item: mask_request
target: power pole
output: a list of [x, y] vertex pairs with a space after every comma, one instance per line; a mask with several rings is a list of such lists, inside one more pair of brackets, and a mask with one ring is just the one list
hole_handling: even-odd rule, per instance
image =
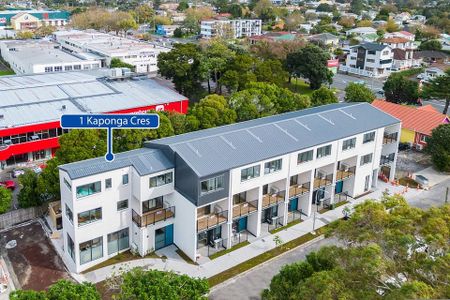
[[449, 187], [446, 188], [445, 203], [448, 203], [449, 189]]

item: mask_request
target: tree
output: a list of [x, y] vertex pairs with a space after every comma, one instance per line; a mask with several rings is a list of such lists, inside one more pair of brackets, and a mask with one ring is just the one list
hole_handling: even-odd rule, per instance
[[375, 96], [371, 90], [364, 85], [351, 82], [353, 83], [349, 83], [345, 89], [345, 101], [348, 102], [367, 102], [371, 103], [375, 98]]
[[19, 176], [19, 183], [23, 186], [18, 195], [18, 200], [20, 208], [24, 208], [41, 205], [41, 198], [37, 191], [37, 174], [31, 170], [27, 170], [24, 174]]
[[180, 1], [178, 7], [177, 6], [177, 11], [182, 12], [189, 8], [189, 5], [187, 1]]
[[352, 28], [355, 24], [355, 19], [352, 17], [341, 17], [339, 21], [338, 20], [338, 24], [342, 26], [346, 29], [348, 29]]
[[231, 14], [233, 18], [239, 18], [243, 17], [243, 8], [240, 4], [236, 3], [233, 3], [229, 5], [227, 9], [227, 12]]
[[362, 11], [364, 8], [364, 2], [361, 0], [352, 0], [351, 3], [351, 12], [355, 14], [360, 15]]
[[388, 78], [384, 84], [383, 89], [385, 93], [386, 100], [390, 102], [396, 103], [400, 103], [417, 104], [418, 98], [419, 97], [418, 90], [418, 83], [414, 81], [410, 80], [399, 73], [392, 73]]
[[253, 10], [253, 11], [256, 15], [258, 18], [262, 19], [263, 22], [273, 21], [276, 17], [272, 3], [270, 0], [259, 0], [256, 4]]
[[37, 179], [37, 183], [36, 188], [37, 192], [43, 200], [47, 201], [52, 200], [59, 199], [60, 195], [59, 176], [59, 171], [58, 167], [60, 163], [59, 162], [58, 158], [54, 157], [46, 162], [46, 166]]
[[54, 26], [50, 26], [44, 25], [42, 26], [41, 26], [37, 29], [34, 32], [34, 36], [39, 37], [44, 37], [48, 36], [52, 34], [56, 31], [56, 28]]
[[204, 299], [204, 295], [208, 293], [209, 289], [208, 281], [205, 279], [200, 279], [192, 278], [186, 275], [179, 275], [172, 272], [166, 272], [155, 270], [144, 271], [142, 268], [135, 268], [124, 274], [120, 278], [118, 299], [137, 299], [158, 300], [181, 299]]
[[15, 300], [60, 300], [73, 299], [96, 300], [100, 300], [100, 295], [92, 283], [85, 282], [81, 284], [75, 283], [71, 281], [67, 280], [59, 280], [54, 284], [49, 287], [47, 291], [19, 290], [13, 291], [10, 296], [10, 299]]
[[425, 84], [423, 88], [422, 95], [423, 98], [434, 98], [445, 102], [443, 112], [443, 114], [447, 114], [450, 103], [450, 69], [446, 69], [445, 75], [434, 78], [429, 84]]
[[335, 95], [332, 90], [323, 86], [318, 89], [314, 91], [313, 92], [311, 96], [311, 102], [312, 106], [317, 106], [334, 103], [337, 103], [338, 101], [337, 97]]
[[372, 21], [368, 20], [362, 20], [357, 23], [357, 27], [372, 27]]
[[395, 22], [393, 19], [388, 19], [386, 24], [385, 27], [385, 31], [390, 33], [394, 32], [399, 31], [399, 27]]
[[63, 164], [103, 156], [106, 152], [106, 130], [79, 129], [75, 130], [72, 130], [67, 133], [62, 135], [59, 139], [60, 147], [55, 154], [60, 164]]
[[162, 16], [156, 15], [154, 18], [154, 24], [157, 25], [171, 25], [173, 23], [171, 19], [172, 18], [170, 18], [166, 16]]
[[189, 111], [190, 117], [195, 118], [198, 122], [198, 128], [194, 129], [205, 129], [228, 124], [234, 123], [236, 120], [236, 112], [230, 108], [226, 100], [223, 96], [213, 94], [207, 96], [194, 105], [194, 107]]
[[111, 59], [110, 64], [110, 68], [128, 68], [132, 70], [136, 69], [135, 68], [135, 66], [128, 63], [123, 62], [120, 58], [117, 58], [115, 57]]
[[2, 214], [6, 212], [10, 209], [11, 205], [12, 197], [12, 192], [8, 189], [4, 187], [0, 187], [0, 214]]
[[330, 5], [326, 3], [322, 3], [317, 6], [316, 11], [323, 12], [331, 12], [333, 11], [333, 7]]
[[133, 11], [135, 18], [135, 19], [138, 24], [151, 23], [154, 17], [155, 13], [153, 9], [147, 4], [144, 4], [137, 6], [135, 10]]
[[450, 211], [450, 205], [430, 209], [426, 211], [408, 206], [404, 198], [398, 195], [392, 196], [384, 195], [380, 203], [369, 200], [355, 207], [354, 212], [348, 220], [338, 222], [332, 225], [332, 231], [343, 246], [324, 247], [306, 256], [306, 260], [285, 266], [272, 279], [269, 289], [263, 291], [262, 298], [266, 300], [303, 299], [415, 299], [448, 298], [450, 294], [448, 274], [448, 267], [450, 262], [449, 249], [450, 228], [448, 220]]
[[442, 44], [437, 40], [429, 40], [424, 42], [423, 42], [418, 46], [419, 50], [429, 50], [440, 51], [442, 48]]
[[288, 78], [288, 74], [283, 68], [282, 63], [278, 60], [265, 60], [258, 63], [257, 62], [254, 73], [258, 81], [262, 81], [277, 84], [275, 85], [281, 86], [285, 84]]
[[203, 59], [204, 59], [199, 46], [190, 43], [184, 44], [180, 43], [174, 45], [171, 51], [159, 54], [157, 63], [158, 69], [158, 73], [167, 79], [171, 79], [174, 84], [176, 90], [187, 97], [192, 99], [202, 91], [201, 83], [206, 76], [206, 68]]
[[304, 19], [300, 11], [294, 11], [294, 12], [287, 16], [284, 21], [285, 25], [285, 29], [289, 31], [293, 31], [297, 30], [299, 26], [304, 20]]
[[35, 36], [34, 35], [31, 31], [20, 31], [16, 33], [16, 38], [22, 40], [31, 39]]
[[432, 130], [431, 136], [428, 140], [426, 150], [431, 156], [434, 167], [440, 171], [446, 172], [450, 172], [450, 124], [443, 124]]
[[287, 56], [286, 63], [287, 68], [291, 75], [298, 77], [303, 77], [308, 79], [312, 89], [318, 89], [324, 83], [332, 84], [332, 72], [327, 67], [327, 62], [330, 58], [329, 53], [315, 45], [309, 44], [297, 52], [288, 54]]

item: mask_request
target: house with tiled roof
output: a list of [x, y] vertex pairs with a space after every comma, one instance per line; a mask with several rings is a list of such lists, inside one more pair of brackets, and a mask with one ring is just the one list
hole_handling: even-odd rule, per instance
[[415, 53], [416, 48], [417, 48], [412, 39], [406, 37], [406, 33], [410, 34], [405, 31], [405, 35], [403, 32], [398, 32], [397, 35], [392, 35], [386, 36], [380, 41], [382, 44], [390, 46], [393, 50], [393, 61], [392, 70], [400, 70], [407, 69], [413, 67], [418, 67], [422, 63], [422, 59]]
[[397, 104], [381, 100], [376, 100], [371, 104], [375, 107], [402, 121], [402, 127], [400, 139], [400, 142], [409, 144], [417, 149], [422, 149], [427, 144], [427, 140], [431, 135], [432, 130], [442, 124], [449, 124], [450, 120], [449, 117], [441, 113], [429, 105], [421, 107], [415, 107]]

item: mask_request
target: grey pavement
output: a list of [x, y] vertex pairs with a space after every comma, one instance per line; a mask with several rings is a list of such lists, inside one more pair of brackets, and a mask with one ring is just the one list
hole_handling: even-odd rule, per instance
[[304, 260], [309, 253], [317, 250], [324, 246], [334, 245], [338, 244], [337, 239], [331, 238], [322, 239], [306, 246], [293, 249], [293, 250], [275, 258], [267, 263], [263, 264], [224, 283], [213, 288], [209, 295], [209, 299], [216, 300], [226, 300], [231, 299], [235, 300], [260, 299], [260, 294], [264, 289], [269, 287], [272, 277], [276, 275], [284, 265], [290, 264], [299, 261]]
[[[431, 105], [440, 112], [442, 113], [445, 106], [445, 102], [444, 101], [434, 100], [424, 100], [422, 101], [423, 105]], [[450, 109], [446, 114], [450, 116]]]
[[352, 76], [339, 73], [335, 74], [333, 78], [333, 82], [330, 87], [333, 87], [343, 91], [349, 83], [358, 81], [362, 81], [361, 80], [365, 82], [367, 87], [368, 87], [373, 91], [375, 92], [382, 89], [384, 82], [383, 84], [383, 79], [373, 78], [364, 77], [360, 77]]

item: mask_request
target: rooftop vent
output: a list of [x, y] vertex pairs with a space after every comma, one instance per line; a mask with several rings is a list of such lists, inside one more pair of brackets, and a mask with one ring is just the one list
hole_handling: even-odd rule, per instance
[[62, 105], [61, 109], [62, 107], [62, 110], [66, 110], [66, 105]]
[[4, 115], [2, 114], [0, 114], [0, 119], [4, 119]]

